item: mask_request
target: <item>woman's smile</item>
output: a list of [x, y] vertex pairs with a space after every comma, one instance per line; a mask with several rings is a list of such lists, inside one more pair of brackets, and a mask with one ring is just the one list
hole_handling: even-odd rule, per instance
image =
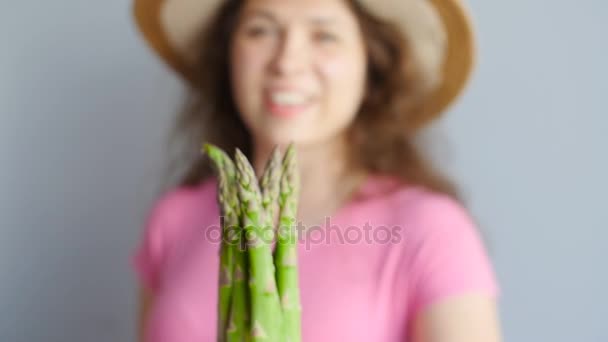
[[302, 114], [311, 109], [314, 104], [311, 97], [299, 91], [280, 90], [270, 91], [264, 93], [264, 105], [267, 112], [273, 116], [284, 118], [290, 118]]

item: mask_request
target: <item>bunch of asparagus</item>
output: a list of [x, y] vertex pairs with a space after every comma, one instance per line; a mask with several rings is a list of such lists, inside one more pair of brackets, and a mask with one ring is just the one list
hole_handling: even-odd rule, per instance
[[[204, 144], [203, 150], [211, 159], [218, 177], [218, 203], [220, 208], [222, 231], [222, 244], [220, 250], [220, 261], [217, 342], [247, 341], [298, 342], [302, 339], [300, 317], [301, 312], [297, 262], [297, 236], [295, 226], [299, 188], [299, 179], [294, 146], [290, 143], [282, 159], [278, 146], [274, 149], [259, 181], [250, 162], [240, 150], [236, 148], [234, 162], [224, 150], [210, 144]], [[277, 213], [279, 223], [275, 223]]]

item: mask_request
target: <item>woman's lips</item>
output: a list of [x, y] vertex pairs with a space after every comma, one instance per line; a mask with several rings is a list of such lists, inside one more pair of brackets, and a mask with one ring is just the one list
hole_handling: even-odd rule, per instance
[[271, 102], [267, 104], [268, 111], [273, 115], [279, 117], [292, 117], [302, 113], [307, 110], [310, 106], [309, 104], [295, 105], [281, 105]]
[[281, 103], [273, 100], [273, 96], [265, 96], [265, 104], [266, 108], [271, 115], [278, 117], [284, 118], [288, 118], [293, 117], [300, 114], [311, 108], [312, 102], [308, 100], [301, 103], [294, 104], [286, 103]]

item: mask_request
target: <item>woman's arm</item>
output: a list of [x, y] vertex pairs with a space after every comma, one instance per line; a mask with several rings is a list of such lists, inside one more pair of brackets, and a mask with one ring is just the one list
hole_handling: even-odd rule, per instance
[[487, 296], [470, 294], [457, 296], [442, 300], [421, 311], [414, 319], [412, 335], [412, 342], [501, 342], [501, 336], [498, 311], [495, 299]]
[[144, 340], [144, 326], [146, 318], [153, 301], [153, 297], [151, 292], [143, 288], [139, 291], [139, 306], [138, 329], [138, 341], [143, 342]]

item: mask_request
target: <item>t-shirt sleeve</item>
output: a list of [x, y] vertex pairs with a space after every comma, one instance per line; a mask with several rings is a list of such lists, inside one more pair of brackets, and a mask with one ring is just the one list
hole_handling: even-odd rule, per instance
[[168, 234], [171, 224], [171, 219], [174, 209], [174, 193], [167, 193], [156, 201], [149, 210], [145, 219], [143, 228], [140, 234], [140, 238], [132, 255], [132, 266], [139, 281], [142, 286], [154, 292], [158, 290], [160, 283], [160, 275], [169, 244], [168, 237], [172, 234]]
[[432, 304], [451, 296], [469, 293], [479, 293], [494, 297], [499, 296], [499, 287], [492, 264], [485, 246], [480, 232], [469, 213], [460, 203], [446, 196], [433, 195], [421, 204], [416, 212], [414, 225], [416, 232], [410, 242], [414, 244], [412, 249], [410, 278], [412, 286], [410, 296], [411, 310], [413, 315]]

